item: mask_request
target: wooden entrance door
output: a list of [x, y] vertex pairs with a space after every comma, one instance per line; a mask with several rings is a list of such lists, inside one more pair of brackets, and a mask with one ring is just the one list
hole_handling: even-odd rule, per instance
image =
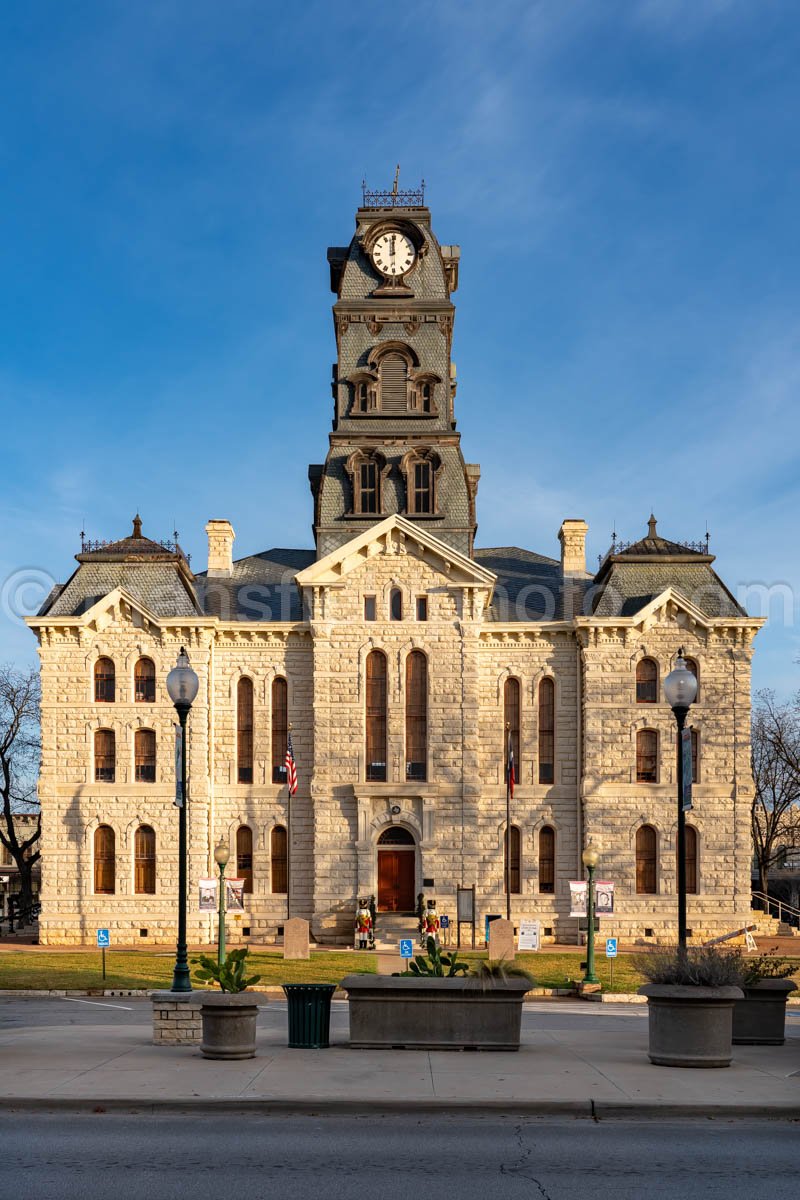
[[413, 849], [378, 848], [378, 910], [384, 912], [413, 912], [415, 903], [414, 887], [415, 883], [415, 855]]

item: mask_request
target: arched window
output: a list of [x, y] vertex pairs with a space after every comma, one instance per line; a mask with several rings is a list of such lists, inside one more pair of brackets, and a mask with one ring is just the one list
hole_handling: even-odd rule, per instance
[[554, 738], [555, 716], [555, 689], [553, 679], [546, 677], [540, 681], [538, 692], [539, 705], [538, 718], [538, 738], [539, 784], [552, 784], [554, 780]]
[[283, 784], [287, 781], [286, 757], [288, 742], [288, 687], [286, 679], [278, 675], [273, 679], [271, 691], [271, 749], [272, 783]]
[[366, 664], [366, 781], [387, 781], [387, 661], [383, 651], [374, 650], [369, 653]]
[[287, 863], [287, 833], [285, 827], [278, 825], [272, 829], [270, 842], [271, 860], [271, 893], [276, 894], [286, 894], [288, 882]]
[[689, 658], [685, 658], [684, 661], [687, 668], [694, 676], [698, 683], [697, 691], [694, 702], [697, 702], [700, 698], [698, 667], [696, 660]]
[[254, 690], [252, 680], [243, 676], [237, 683], [237, 779], [240, 784], [251, 784], [253, 780], [253, 746], [254, 724]]
[[390, 594], [389, 612], [391, 621], [398, 621], [402, 620], [403, 610], [402, 591], [398, 588], [392, 588]]
[[94, 670], [94, 690], [95, 702], [115, 702], [115, 667], [113, 661], [107, 657], [99, 657], [95, 663]]
[[142, 825], [136, 830], [134, 842], [134, 889], [136, 894], [156, 894], [156, 839], [154, 830], [149, 825]]
[[115, 891], [115, 835], [113, 829], [107, 825], [101, 825], [95, 830], [94, 839], [94, 893], [99, 894], [113, 895]]
[[636, 781], [642, 783], [657, 783], [658, 771], [658, 733], [653, 730], [646, 729], [637, 731], [636, 738]]
[[385, 458], [379, 451], [366, 452], [359, 450], [351, 454], [344, 466], [350, 480], [352, 491], [352, 512], [358, 515], [376, 515], [382, 513], [382, 483], [388, 469]]
[[549, 826], [543, 826], [539, 833], [539, 856], [538, 863], [539, 893], [554, 894], [555, 890], [555, 830]]
[[692, 773], [692, 782], [697, 784], [700, 780], [700, 776], [699, 772], [700, 764], [699, 758], [700, 738], [699, 731], [692, 727], [690, 731], [691, 735], [691, 751]]
[[144, 729], [136, 729], [134, 737], [134, 778], [136, 782], [154, 783], [156, 779], [156, 736], [154, 730]]
[[697, 831], [693, 826], [685, 825], [685, 853], [686, 875], [686, 893], [691, 894], [696, 894], [698, 890], [697, 881], [698, 877], [697, 868], [698, 864], [697, 857]]
[[94, 739], [95, 782], [115, 782], [115, 736], [114, 731], [105, 729], [95, 730]]
[[650, 825], [643, 825], [637, 830], [635, 847], [636, 859], [636, 888], [637, 894], [657, 894], [657, 838], [656, 831]]
[[246, 825], [242, 825], [237, 829], [236, 840], [236, 865], [237, 877], [244, 880], [244, 893], [253, 893], [253, 838], [252, 829]]
[[516, 782], [520, 782], [520, 685], [519, 680], [513, 677], [508, 677], [504, 685], [504, 721], [503, 728], [502, 761], [506, 761], [508, 750], [508, 732], [510, 734], [514, 757], [515, 775]]
[[[519, 826], [510, 825], [510, 839], [504, 838], [504, 890], [508, 890], [512, 894], [519, 894], [521, 890], [521, 842]], [[510, 882], [508, 876], [508, 840], [510, 840]]]
[[427, 660], [425, 654], [415, 649], [406, 658], [406, 779], [410, 781], [423, 781], [427, 779]]
[[155, 701], [155, 690], [156, 682], [155, 665], [152, 659], [143, 656], [136, 662], [134, 670], [134, 700], [139, 703], [143, 702], [150, 703]]
[[380, 388], [380, 409], [386, 413], [406, 413], [408, 405], [408, 363], [405, 356], [396, 351], [390, 351], [381, 357], [379, 370]]
[[636, 703], [656, 703], [658, 699], [658, 665], [652, 658], [643, 658], [636, 664]]

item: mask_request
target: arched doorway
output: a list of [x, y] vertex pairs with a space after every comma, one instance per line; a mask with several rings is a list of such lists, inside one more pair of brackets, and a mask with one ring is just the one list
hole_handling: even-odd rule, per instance
[[377, 906], [379, 912], [413, 912], [415, 905], [415, 877], [416, 847], [413, 835], [405, 827], [393, 826], [383, 831], [378, 840], [377, 854], [378, 862], [378, 889]]

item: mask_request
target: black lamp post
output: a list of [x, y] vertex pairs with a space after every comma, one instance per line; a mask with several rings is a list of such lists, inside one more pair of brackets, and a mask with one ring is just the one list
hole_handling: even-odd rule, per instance
[[225, 894], [225, 869], [229, 859], [229, 847], [221, 840], [214, 850], [214, 857], [220, 873], [219, 884], [218, 927], [218, 963], [220, 967], [226, 961], [225, 919], [226, 915]]
[[180, 789], [175, 799], [179, 809], [178, 889], [178, 932], [175, 964], [171, 991], [176, 992], [192, 992], [187, 952], [186, 928], [187, 890], [187, 718], [199, 686], [198, 676], [191, 668], [188, 656], [182, 646], [175, 668], [168, 673], [166, 683], [167, 690], [178, 714], [181, 730], [181, 740]]
[[687, 937], [686, 902], [685, 812], [684, 807], [684, 764], [682, 742], [682, 735], [689, 709], [697, 694], [697, 681], [693, 673], [689, 670], [683, 657], [683, 648], [680, 648], [674, 668], [664, 680], [664, 692], [667, 702], [671, 707], [677, 723], [677, 864], [678, 886], [678, 944], [680, 949], [685, 949]]
[[595, 973], [595, 906], [594, 873], [599, 857], [598, 851], [590, 844], [582, 851], [582, 861], [587, 870], [588, 875], [587, 892], [587, 956], [584, 983], [595, 984], [599, 982]]

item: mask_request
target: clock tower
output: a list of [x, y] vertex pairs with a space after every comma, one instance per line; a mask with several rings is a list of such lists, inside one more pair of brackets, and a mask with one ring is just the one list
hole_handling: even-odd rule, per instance
[[326, 463], [309, 467], [314, 504], [314, 532], [318, 557], [323, 557], [390, 514], [399, 513], [467, 556], [472, 555], [476, 525], [475, 504], [480, 468], [464, 462], [454, 416], [455, 368], [451, 358], [454, 312], [451, 296], [457, 287], [460, 247], [440, 244], [431, 229], [430, 213], [424, 202], [424, 183], [418, 191], [397, 191], [397, 180], [391, 192], [363, 191], [363, 204], [356, 212], [356, 231], [348, 246], [328, 248], [337, 352], [332, 381], [334, 415]]

